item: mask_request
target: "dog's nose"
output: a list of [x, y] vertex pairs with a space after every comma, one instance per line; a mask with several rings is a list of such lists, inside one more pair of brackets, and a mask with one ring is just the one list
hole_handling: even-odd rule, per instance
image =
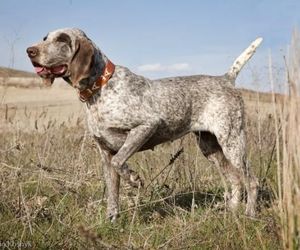
[[38, 49], [35, 47], [28, 47], [30, 48], [26, 48], [28, 49], [26, 50], [29, 57], [32, 58], [36, 57], [38, 53]]

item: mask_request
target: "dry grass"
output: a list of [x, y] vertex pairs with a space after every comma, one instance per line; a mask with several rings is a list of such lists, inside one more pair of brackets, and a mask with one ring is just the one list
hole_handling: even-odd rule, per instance
[[[278, 211], [281, 221], [281, 234], [285, 249], [300, 249], [300, 164], [300, 136], [300, 80], [300, 37], [299, 33], [295, 31], [293, 35], [290, 51], [289, 61], [287, 62], [288, 72], [287, 70], [288, 80], [289, 94], [285, 99], [282, 108], [280, 109], [276, 118], [277, 136], [277, 161], [278, 195]], [[282, 127], [281, 131], [277, 128], [280, 126]]]
[[[144, 248], [185, 249], [189, 248], [220, 249], [274, 249], [281, 248], [280, 225], [273, 200], [277, 191], [276, 168], [274, 157], [274, 117], [269, 115], [270, 103], [247, 102], [248, 119], [249, 153], [261, 182], [261, 189], [259, 201], [259, 213], [256, 219], [247, 218], [243, 214], [243, 207], [235, 214], [216, 208], [216, 204], [222, 200], [224, 189], [219, 173], [203, 158], [192, 136], [188, 136], [183, 139], [157, 147], [155, 151], [149, 151], [137, 154], [130, 160], [130, 164], [137, 170], [146, 181], [146, 187], [138, 192], [123, 186], [121, 196], [121, 214], [118, 223], [113, 225], [105, 221], [105, 188], [99, 156], [93, 141], [86, 132], [83, 121], [74, 118], [74, 122], [65, 122], [58, 117], [54, 106], [45, 110], [39, 106], [28, 106], [27, 111], [16, 104], [16, 112], [13, 117], [11, 108], [1, 114], [3, 118], [1, 137], [0, 175], [1, 181], [0, 226], [0, 239], [27, 243], [36, 248], [56, 249], [61, 248], [124, 248], [137, 249]], [[59, 111], [69, 120], [68, 116], [72, 115], [64, 110]], [[21, 122], [28, 125], [26, 129], [21, 126]]]
[[[105, 221], [105, 188], [98, 154], [91, 138], [84, 132], [84, 128], [50, 127], [43, 133], [26, 133], [18, 130], [0, 135], [1, 139], [0, 176], [1, 180], [0, 226], [0, 238], [31, 243], [36, 248], [117, 248], [159, 248], [172, 249], [200, 248], [239, 249], [244, 248], [259, 249], [263, 247], [275, 249], [280, 245], [278, 223], [276, 217], [270, 209], [271, 202], [262, 198], [259, 216], [255, 219], [245, 217], [242, 210], [235, 214], [219, 210], [214, 207], [221, 198], [224, 190], [217, 172], [203, 158], [191, 137], [158, 147], [155, 151], [139, 153], [129, 161], [139, 172], [146, 181], [146, 188], [140, 191], [136, 200], [137, 191], [122, 187], [121, 202], [121, 215], [117, 224], [113, 225]], [[177, 153], [182, 147], [184, 152]]]

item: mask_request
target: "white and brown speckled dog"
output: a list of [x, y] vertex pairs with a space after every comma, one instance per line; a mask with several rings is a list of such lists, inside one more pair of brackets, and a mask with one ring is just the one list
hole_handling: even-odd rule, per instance
[[125, 67], [114, 65], [80, 29], [62, 29], [51, 32], [39, 43], [26, 49], [38, 75], [43, 78], [45, 84], [52, 84], [55, 78], [61, 77], [79, 91], [80, 99], [86, 103], [87, 117], [89, 128], [98, 143], [102, 158], [108, 194], [107, 216], [112, 220], [116, 219], [118, 212], [119, 186], [121, 177], [133, 186], [140, 186], [142, 182], [138, 175], [127, 166], [126, 162], [135, 152], [152, 148], [161, 143], [176, 139], [190, 132], [194, 133], [197, 137], [199, 146], [205, 156], [219, 167], [232, 185], [231, 192], [227, 203], [232, 209], [236, 208], [240, 200], [241, 185], [245, 184], [248, 195], [246, 213], [254, 216], [257, 191], [257, 182], [246, 163], [246, 149], [244, 115], [244, 105], [240, 93], [234, 86], [235, 79], [241, 69], [254, 53], [261, 42], [261, 38], [254, 41], [236, 60], [228, 73], [222, 76], [208, 76], [204, 75], [184, 77], [167, 78], [153, 81], [133, 73]]

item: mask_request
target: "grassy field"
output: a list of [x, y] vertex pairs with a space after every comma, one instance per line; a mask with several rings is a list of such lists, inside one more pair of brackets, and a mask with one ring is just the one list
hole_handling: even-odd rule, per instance
[[[138, 171], [146, 182], [146, 188], [138, 191], [126, 187], [122, 188], [121, 201], [121, 215], [117, 224], [111, 224], [105, 221], [105, 189], [99, 156], [92, 140], [83, 127], [70, 128], [63, 126], [59, 128], [49, 128], [42, 133], [15, 131], [1, 133], [1, 151], [0, 164], [1, 192], [0, 239], [29, 242], [36, 248], [67, 249], [73, 248], [112, 247], [140, 249], [138, 248], [211, 249], [259, 249], [263, 248], [272, 249], [280, 248], [279, 223], [274, 211], [272, 200], [274, 195], [272, 189], [276, 189], [273, 165], [267, 174], [261, 168], [267, 164], [271, 157], [271, 152], [265, 152], [261, 159], [254, 159], [262, 165], [256, 165], [257, 173], [263, 172], [260, 177], [261, 183], [266, 176], [267, 180], [260, 196], [260, 210], [256, 219], [244, 217], [243, 208], [235, 214], [215, 208], [216, 203], [221, 201], [224, 187], [217, 171], [204, 159], [195, 145], [194, 138], [188, 136], [182, 140], [160, 146], [156, 150], [137, 154], [129, 162]], [[183, 147], [183, 151], [177, 158], [173, 157], [179, 152]]]
[[130, 161], [132, 167], [138, 171], [146, 182], [146, 189], [134, 190], [122, 185], [121, 202], [121, 214], [118, 223], [110, 224], [105, 219], [105, 188], [99, 155], [92, 139], [85, 129], [83, 108], [76, 99], [76, 94], [69, 89], [13, 89], [7, 88], [5, 94], [6, 103], [1, 110], [1, 149], [0, 165], [1, 190], [0, 240], [7, 241], [29, 243], [36, 248], [54, 249], [87, 248], [171, 249], [281, 249], [280, 221], [276, 211], [277, 182], [274, 149], [275, 142], [274, 127], [274, 118], [271, 113], [271, 105], [264, 96], [244, 94], [247, 101], [247, 118], [249, 154], [256, 173], [260, 180], [259, 211], [256, 219], [244, 217], [243, 205], [237, 213], [232, 213], [216, 206], [222, 199], [224, 187], [221, 177], [211, 164], [205, 160], [198, 149], [192, 136], [188, 136], [173, 143], [164, 144], [151, 151], [136, 154]]
[[145, 181], [145, 187], [139, 190], [130, 188], [122, 183], [120, 217], [117, 223], [112, 224], [105, 220], [106, 196], [100, 158], [93, 140], [86, 131], [83, 106], [79, 103], [73, 90], [59, 87], [50, 89], [38, 88], [25, 89], [0, 86], [1, 109], [0, 115], [0, 245], [13, 249], [18, 247], [40, 249], [286, 249], [299, 249], [300, 245], [299, 219], [300, 209], [300, 182], [299, 135], [300, 131], [299, 114], [300, 106], [297, 91], [300, 81], [297, 67], [289, 67], [290, 85], [292, 90], [289, 97], [243, 92], [247, 116], [246, 122], [249, 160], [259, 180], [258, 212], [254, 219], [244, 216], [244, 202], [238, 211], [233, 213], [220, 206], [226, 184], [215, 168], [202, 155], [195, 143], [195, 139], [190, 135], [174, 142], [158, 146], [155, 150], [138, 153], [131, 158], [129, 163]]

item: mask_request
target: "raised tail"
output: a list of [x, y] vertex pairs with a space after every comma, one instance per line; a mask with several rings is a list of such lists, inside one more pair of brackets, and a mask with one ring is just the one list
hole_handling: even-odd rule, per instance
[[232, 66], [230, 68], [226, 75], [232, 80], [235, 80], [239, 73], [243, 67], [253, 55], [261, 43], [263, 39], [260, 37], [253, 41], [248, 48], [246, 48], [234, 62]]

